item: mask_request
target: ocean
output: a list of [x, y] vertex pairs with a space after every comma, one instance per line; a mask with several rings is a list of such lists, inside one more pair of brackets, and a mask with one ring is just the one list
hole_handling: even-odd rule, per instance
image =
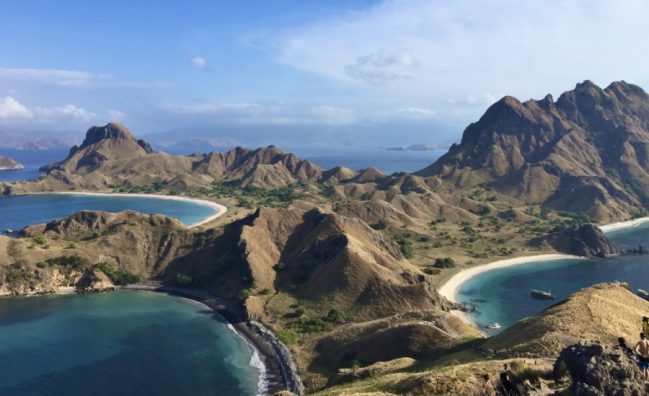
[[115, 196], [101, 195], [97, 196], [70, 194], [37, 194], [35, 195], [9, 196], [0, 196], [0, 232], [10, 229], [16, 231], [28, 225], [44, 223], [61, 218], [81, 210], [94, 210], [112, 212], [120, 212], [128, 209], [148, 214], [164, 214], [177, 219], [186, 225], [194, 224], [214, 214], [215, 210], [207, 206], [188, 201], [172, 200], [143, 197]]
[[[649, 255], [631, 255], [602, 259], [598, 258], [585, 260], [575, 259], [531, 262], [517, 266], [498, 269], [482, 273], [462, 284], [458, 291], [458, 300], [476, 307], [477, 312], [468, 315], [488, 334], [496, 334], [523, 318], [535, 315], [580, 289], [599, 283], [617, 281], [628, 282], [632, 289], [649, 289]], [[649, 223], [645, 223], [637, 227], [611, 232], [606, 235], [623, 249], [637, 248], [639, 244], [649, 245]], [[538, 300], [530, 296], [530, 289], [550, 290], [557, 298], [550, 300]], [[484, 328], [488, 323], [499, 322], [503, 328], [497, 330]]]
[[187, 300], [149, 292], [119, 291], [105, 294], [50, 296], [0, 299], [0, 395], [44, 396], [57, 395], [75, 396], [104, 395], [140, 396], [144, 395], [243, 396], [257, 394], [259, 370], [251, 365], [254, 351], [215, 314], [204, 306]]

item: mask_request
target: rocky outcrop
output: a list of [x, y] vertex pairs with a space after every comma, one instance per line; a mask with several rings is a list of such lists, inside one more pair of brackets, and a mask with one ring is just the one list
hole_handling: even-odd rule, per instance
[[606, 257], [619, 254], [621, 253], [620, 249], [596, 226], [592, 224], [582, 224], [554, 232], [542, 237], [535, 238], [529, 243], [533, 246], [539, 247], [544, 245], [548, 245], [559, 252], [574, 255], [588, 257]]
[[581, 343], [564, 348], [555, 364], [554, 373], [558, 378], [566, 368], [572, 381], [571, 394], [582, 396], [639, 396], [649, 394], [649, 383], [645, 382], [636, 362], [629, 359], [625, 353], [620, 349], [599, 344], [581, 344]]
[[0, 156], [0, 171], [3, 170], [15, 170], [24, 169], [24, 166], [13, 159], [8, 157], [2, 156]]
[[642, 206], [649, 194], [649, 96], [640, 87], [623, 82], [614, 82], [604, 90], [589, 81], [585, 81], [555, 100], [549, 95], [543, 99], [524, 102], [508, 96], [493, 104], [479, 120], [466, 128], [460, 143], [454, 145], [437, 162], [416, 173], [424, 177], [437, 176], [448, 182], [461, 187], [485, 185], [528, 202], [540, 203], [549, 208], [584, 213], [595, 219], [605, 220], [629, 215]]

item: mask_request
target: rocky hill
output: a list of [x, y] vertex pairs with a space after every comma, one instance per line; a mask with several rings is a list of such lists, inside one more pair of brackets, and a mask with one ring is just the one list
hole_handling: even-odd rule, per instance
[[595, 341], [616, 346], [618, 337], [624, 337], [630, 343], [637, 339], [641, 328], [641, 320], [649, 311], [649, 302], [633, 294], [625, 284], [601, 284], [583, 289], [570, 296], [567, 300], [557, 303], [534, 317], [521, 320], [501, 333], [489, 339], [481, 346], [482, 350], [501, 356], [558, 356], [562, 349], [579, 341], [590, 342]]
[[0, 185], [0, 191], [6, 194], [29, 192], [80, 189], [96, 190], [109, 188], [113, 186], [148, 187], [155, 184], [180, 191], [207, 189], [216, 181], [237, 186], [248, 186], [269, 189], [282, 187], [302, 181], [315, 181], [321, 178], [322, 172], [320, 168], [291, 154], [285, 153], [273, 146], [253, 150], [238, 148], [222, 153], [197, 154], [190, 156], [174, 156], [161, 152], [154, 152], [146, 141], [136, 139], [130, 131], [120, 124], [111, 123], [103, 127], [92, 127], [87, 131], [85, 139], [81, 145], [72, 147], [67, 158], [61, 162], [47, 165], [42, 168], [48, 175], [36, 181]]
[[623, 217], [635, 212], [649, 201], [649, 96], [640, 87], [622, 82], [615, 82], [603, 89], [586, 80], [573, 90], [563, 93], [556, 101], [549, 95], [541, 100], [522, 102], [510, 96], [505, 97], [490, 107], [480, 119], [466, 128], [460, 143], [452, 146], [448, 152], [432, 165], [415, 174], [425, 177], [436, 176], [460, 188], [486, 185], [527, 202], [540, 203], [549, 208], [588, 214], [591, 218], [606, 219]]
[[24, 166], [13, 159], [8, 157], [2, 156], [0, 156], [0, 170], [15, 170], [22, 169], [25, 167]]
[[530, 245], [537, 246], [548, 245], [557, 251], [562, 253], [587, 257], [605, 257], [620, 254], [621, 250], [597, 227], [591, 224], [583, 224], [553, 232], [545, 236], [535, 238], [530, 241]]

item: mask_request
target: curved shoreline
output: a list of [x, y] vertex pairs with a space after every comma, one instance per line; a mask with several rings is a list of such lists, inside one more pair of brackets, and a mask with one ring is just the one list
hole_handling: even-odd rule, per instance
[[599, 226], [600, 230], [605, 233], [626, 229], [630, 228], [634, 228], [644, 223], [649, 222], [649, 217], [644, 217], [631, 220], [613, 223], [608, 224]]
[[[443, 284], [438, 290], [439, 294], [454, 303], [460, 303], [457, 298], [459, 290], [464, 283], [473, 278], [483, 273], [499, 269], [527, 264], [540, 261], [550, 261], [572, 259], [578, 259], [583, 260], [588, 258], [584, 257], [564, 254], [543, 254], [500, 260], [464, 269], [454, 275]], [[644, 223], [649, 222], [649, 216], [636, 219], [612, 223], [604, 225], [598, 226], [603, 233], [606, 233], [636, 227]], [[452, 310], [453, 313], [464, 321], [477, 326], [477, 323], [473, 320], [465, 312], [457, 310]]]
[[227, 212], [227, 207], [221, 204], [203, 199], [170, 195], [156, 194], [132, 193], [110, 193], [106, 192], [68, 191], [62, 192], [41, 192], [20, 194], [16, 194], [15, 196], [24, 195], [44, 195], [48, 194], [63, 195], [101, 196], [118, 196], [125, 197], [146, 198], [168, 200], [188, 202], [194, 203], [198, 205], [210, 207], [216, 212], [212, 215], [207, 217], [200, 221], [185, 226], [188, 228], [194, 228], [212, 221], [221, 216]]
[[457, 296], [459, 290], [462, 285], [469, 280], [483, 273], [491, 271], [540, 261], [550, 261], [570, 259], [585, 259], [584, 257], [562, 254], [542, 254], [540, 255], [524, 256], [515, 258], [500, 260], [493, 262], [464, 269], [453, 276], [438, 290], [439, 294], [443, 296], [448, 300], [455, 303], [459, 303]]
[[172, 286], [141, 284], [134, 284], [118, 288], [124, 290], [158, 292], [178, 297], [185, 298], [204, 305], [224, 319], [231, 327], [231, 329], [259, 354], [261, 363], [265, 367], [260, 372], [260, 380], [258, 384], [264, 383], [266, 388], [261, 390], [266, 394], [272, 394], [286, 389], [300, 396], [304, 393], [304, 387], [298, 372], [297, 366], [289, 350], [270, 330], [260, 323], [244, 319], [242, 311], [224, 299], [213, 296], [207, 292], [199, 290], [181, 288]]

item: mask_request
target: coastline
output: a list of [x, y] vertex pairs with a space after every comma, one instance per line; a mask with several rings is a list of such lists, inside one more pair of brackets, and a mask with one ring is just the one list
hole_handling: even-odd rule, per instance
[[[438, 290], [439, 294], [454, 303], [459, 303], [457, 296], [460, 287], [466, 282], [476, 276], [488, 271], [526, 264], [538, 261], [549, 261], [569, 259], [587, 259], [584, 257], [556, 253], [554, 254], [542, 254], [529, 256], [525, 256], [501, 260], [464, 269], [454, 275], [443, 284]], [[598, 226], [603, 233], [607, 233], [636, 227], [644, 223], [649, 222], [649, 216], [640, 218]], [[451, 312], [462, 320], [473, 325], [477, 325], [470, 317], [467, 313], [459, 310], [452, 310]]]
[[605, 233], [636, 227], [644, 223], [649, 222], [649, 217], [644, 217], [631, 220], [613, 223], [608, 224], [599, 226], [600, 230]]
[[[464, 269], [453, 276], [438, 290], [441, 295], [451, 302], [458, 303], [457, 294], [461, 286], [470, 279], [482, 273], [494, 270], [516, 266], [538, 261], [549, 261], [571, 259], [585, 259], [584, 257], [562, 254], [539, 254], [541, 255], [524, 256], [515, 258], [500, 260], [486, 264], [476, 266]], [[465, 320], [467, 315], [462, 315]]]
[[227, 212], [227, 207], [221, 204], [203, 199], [170, 195], [135, 193], [110, 193], [106, 192], [68, 191], [62, 192], [41, 192], [21, 194], [19, 195], [39, 195], [46, 194], [69, 195], [102, 196], [112, 196], [133, 197], [159, 199], [189, 202], [209, 207], [215, 211], [215, 213], [198, 222], [187, 225], [184, 225], [188, 228], [195, 228], [212, 221], [221, 216]]
[[[123, 290], [157, 292], [194, 301], [203, 305], [212, 310], [226, 321], [229, 327], [254, 350], [251, 364], [259, 368], [260, 376], [258, 384], [260, 388], [260, 394], [272, 394], [284, 390], [288, 390], [298, 395], [302, 395], [305, 390], [298, 372], [296, 364], [289, 350], [270, 330], [260, 323], [245, 319], [240, 309], [223, 299], [214, 296], [204, 291], [153, 284], [134, 284], [117, 288]], [[258, 355], [258, 361], [263, 367], [253, 364], [256, 355]]]

